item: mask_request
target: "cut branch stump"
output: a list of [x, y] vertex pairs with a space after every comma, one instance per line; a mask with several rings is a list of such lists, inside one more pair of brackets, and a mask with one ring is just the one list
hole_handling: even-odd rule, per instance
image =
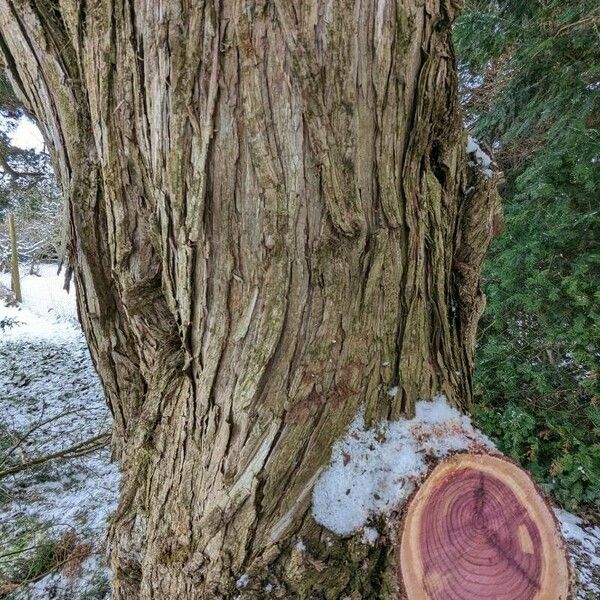
[[567, 553], [556, 519], [548, 504], [528, 474], [510, 460], [495, 455], [466, 453], [452, 456], [437, 465], [409, 503], [403, 525], [398, 561], [405, 597], [410, 600], [566, 600], [572, 597], [572, 582]]

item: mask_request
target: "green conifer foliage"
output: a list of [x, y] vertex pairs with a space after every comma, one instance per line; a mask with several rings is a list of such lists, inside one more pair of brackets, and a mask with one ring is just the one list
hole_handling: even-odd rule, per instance
[[493, 245], [486, 271], [487, 306], [477, 352], [478, 414], [480, 425], [499, 442], [500, 448], [521, 462], [565, 507], [597, 515], [600, 498], [600, 395], [598, 380], [600, 352], [600, 8], [594, 0], [574, 2], [555, 0], [533, 2], [470, 0], [454, 31], [460, 60], [467, 117], [475, 137], [494, 148], [495, 158], [506, 179], [503, 195], [506, 224], [503, 232]]
[[13, 210], [17, 207], [26, 204], [32, 207], [40, 203], [42, 197], [47, 195], [45, 188], [50, 188], [55, 184], [47, 153], [33, 150], [20, 148], [14, 145], [11, 139], [11, 134], [21, 118], [25, 116], [25, 110], [16, 97], [5, 75], [0, 70], [0, 222], [4, 220], [5, 213], [8, 209]]

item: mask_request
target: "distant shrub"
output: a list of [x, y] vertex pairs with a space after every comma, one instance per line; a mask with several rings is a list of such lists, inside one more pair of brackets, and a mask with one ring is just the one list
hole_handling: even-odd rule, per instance
[[11, 317], [4, 317], [0, 318], [0, 331], [4, 331], [13, 327], [19, 324], [19, 321]]

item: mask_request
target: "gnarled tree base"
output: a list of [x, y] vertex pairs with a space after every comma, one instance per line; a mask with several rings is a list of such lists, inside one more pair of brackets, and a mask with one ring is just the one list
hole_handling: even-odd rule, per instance
[[488, 598], [499, 600], [565, 600], [570, 597], [571, 583], [567, 554], [553, 514], [528, 474], [510, 461], [497, 456], [467, 453], [455, 455], [439, 463], [415, 495], [407, 508], [398, 559], [405, 596], [411, 600], [482, 600]]

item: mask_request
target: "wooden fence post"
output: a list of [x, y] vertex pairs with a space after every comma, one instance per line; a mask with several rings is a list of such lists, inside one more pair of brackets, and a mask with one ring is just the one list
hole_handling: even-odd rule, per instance
[[11, 286], [17, 302], [22, 302], [22, 298], [20, 282], [19, 265], [17, 245], [15, 222], [12, 212], [8, 217], [9, 232], [11, 245]]

